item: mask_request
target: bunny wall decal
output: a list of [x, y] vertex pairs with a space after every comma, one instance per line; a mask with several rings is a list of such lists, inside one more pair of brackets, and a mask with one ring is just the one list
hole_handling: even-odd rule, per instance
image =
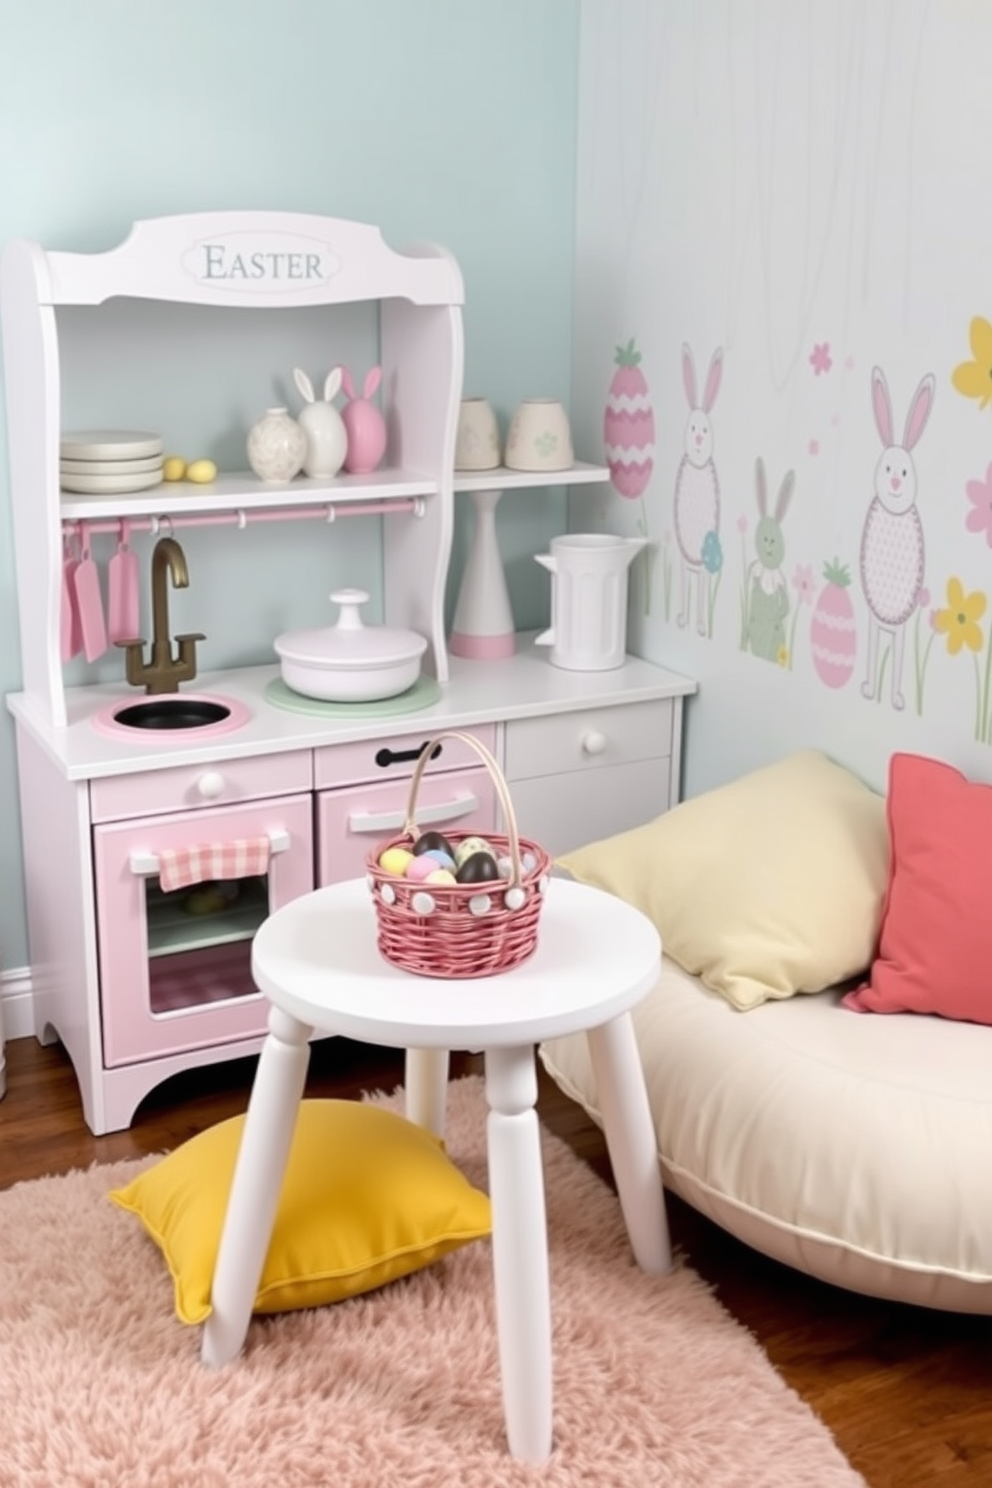
[[794, 471], [790, 470], [782, 480], [773, 512], [768, 512], [766, 475], [763, 461], [759, 456], [755, 468], [756, 490], [759, 519], [755, 532], [756, 558], [749, 571], [750, 586], [747, 616], [747, 642], [752, 654], [778, 663], [786, 657], [786, 622], [790, 606], [788, 587], [782, 567], [786, 553], [782, 522], [792, 499], [795, 479]]
[[713, 457], [713, 433], [710, 414], [721, 384], [724, 352], [718, 347], [711, 358], [702, 399], [698, 399], [695, 367], [691, 348], [685, 342], [682, 347], [682, 368], [683, 384], [689, 407], [684, 436], [684, 453], [677, 470], [674, 501], [674, 524], [680, 555], [680, 610], [677, 623], [681, 627], [688, 626], [691, 601], [690, 592], [694, 582], [696, 589], [697, 628], [700, 635], [708, 634], [708, 586], [704, 580], [703, 563], [704, 545], [710, 533], [718, 537], [720, 516], [720, 485]]
[[901, 444], [894, 441], [891, 401], [885, 375], [877, 365], [871, 372], [872, 411], [883, 448], [874, 472], [874, 495], [867, 512], [862, 531], [860, 549], [861, 582], [869, 610], [867, 670], [861, 693], [870, 700], [875, 698], [878, 681], [878, 657], [881, 632], [886, 631], [892, 639], [891, 703], [899, 711], [905, 706], [902, 684], [906, 624], [916, 609], [923, 584], [925, 565], [924, 535], [917, 507], [917, 470], [911, 453], [923, 432], [933, 406], [935, 381], [931, 373], [922, 378], [911, 400]]

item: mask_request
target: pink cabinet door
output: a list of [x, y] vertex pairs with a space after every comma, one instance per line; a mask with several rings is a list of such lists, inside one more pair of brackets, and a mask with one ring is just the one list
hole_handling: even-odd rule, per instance
[[[409, 780], [396, 780], [321, 792], [317, 798], [317, 845], [318, 883], [325, 885], [366, 874], [366, 854], [403, 832], [410, 789]], [[496, 828], [495, 788], [487, 770], [483, 767], [447, 773], [424, 774], [417, 789], [416, 824], [443, 832], [448, 828], [462, 832], [472, 830], [483, 834]]]
[[[93, 831], [104, 1064], [110, 1067], [265, 1033], [268, 1005], [250, 979], [250, 949], [254, 931], [270, 911], [313, 888], [312, 797], [308, 794], [222, 808], [100, 825]], [[168, 849], [179, 851], [203, 845], [213, 849], [227, 848], [221, 871], [231, 873], [235, 857], [268, 856], [267, 872], [209, 880], [165, 893], [159, 877], [159, 854]]]

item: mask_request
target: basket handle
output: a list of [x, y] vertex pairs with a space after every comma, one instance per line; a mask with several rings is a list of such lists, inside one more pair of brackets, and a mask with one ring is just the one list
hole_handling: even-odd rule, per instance
[[415, 819], [416, 801], [421, 780], [429, 760], [439, 742], [443, 740], [458, 740], [470, 747], [487, 767], [500, 801], [509, 839], [511, 863], [511, 881], [514, 886], [521, 886], [522, 868], [516, 819], [505, 779], [494, 756], [480, 741], [470, 734], [455, 730], [441, 732], [425, 743], [421, 751], [411, 779], [406, 812], [405, 834], [416, 840], [421, 833]]

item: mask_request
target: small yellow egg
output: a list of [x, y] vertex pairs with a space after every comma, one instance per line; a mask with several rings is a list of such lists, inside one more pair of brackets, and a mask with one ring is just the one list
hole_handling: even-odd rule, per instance
[[439, 868], [429, 874], [423, 881], [428, 884], [439, 885], [455, 885], [457, 881], [455, 877], [448, 869], [443, 868]]
[[163, 462], [163, 477], [165, 481], [182, 481], [186, 474], [186, 462], [181, 456], [173, 455], [166, 458]]
[[186, 469], [185, 476], [188, 481], [200, 484], [210, 483], [216, 479], [217, 473], [217, 466], [212, 460], [201, 458], [190, 463]]
[[400, 847], [392, 847], [383, 851], [378, 860], [379, 867], [388, 873], [403, 876], [407, 865], [413, 859], [413, 854], [407, 850]]

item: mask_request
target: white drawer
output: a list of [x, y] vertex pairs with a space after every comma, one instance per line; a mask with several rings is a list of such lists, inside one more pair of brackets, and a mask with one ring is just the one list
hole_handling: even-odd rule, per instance
[[166, 769], [91, 781], [90, 787], [91, 821], [102, 822], [190, 809], [232, 805], [269, 796], [309, 791], [312, 785], [312, 757], [310, 751], [302, 750], [281, 754]]
[[546, 777], [515, 781], [512, 792], [514, 812], [521, 835], [539, 842], [554, 858], [588, 843], [615, 836], [662, 814], [669, 806], [670, 776], [667, 761], [645, 760], [599, 770], [590, 776], [574, 771], [554, 779]]
[[[320, 789], [384, 780], [410, 778], [423, 745], [441, 730], [428, 726], [416, 731], [384, 739], [378, 738], [321, 748], [315, 752], [315, 788]], [[431, 761], [427, 771], [460, 769], [480, 765], [479, 757], [469, 746], [454, 738], [441, 741], [439, 756]], [[496, 726], [492, 723], [461, 730], [479, 740], [491, 753], [495, 753]]]
[[512, 721], [505, 726], [505, 772], [508, 782], [581, 770], [607, 768], [636, 761], [667, 758], [672, 752], [673, 703], [668, 698]]

